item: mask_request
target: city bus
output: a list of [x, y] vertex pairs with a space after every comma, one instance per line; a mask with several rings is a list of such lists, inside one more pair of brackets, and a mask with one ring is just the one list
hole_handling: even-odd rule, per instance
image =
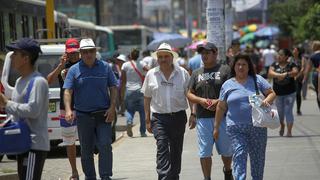
[[[46, 27], [45, 8], [45, 1], [33, 0], [9, 0], [0, 0], [0, 54], [4, 58], [5, 50], [5, 45], [9, 44], [14, 41], [23, 37], [29, 37], [37, 39], [47, 37]], [[64, 29], [68, 27], [68, 17], [64, 14], [60, 12], [54, 11], [55, 27], [55, 38], [64, 38], [65, 34], [63, 33]]]
[[102, 59], [106, 60], [112, 56], [115, 50], [115, 45], [113, 35], [113, 33], [111, 29], [105, 26], [98, 26], [91, 22], [68, 18], [69, 29], [68, 27], [66, 30], [67, 34], [69, 34], [69, 37], [73, 37], [82, 39], [83, 38], [92, 38], [95, 42], [97, 47], [101, 48], [100, 49], [99, 51], [102, 57]]
[[108, 26], [113, 32], [114, 36], [114, 40], [118, 49], [118, 52], [122, 54], [129, 54], [132, 48], [136, 48], [142, 51], [146, 49], [148, 44], [153, 40], [153, 36], [154, 30], [146, 26], [142, 25], [120, 25], [118, 26]]

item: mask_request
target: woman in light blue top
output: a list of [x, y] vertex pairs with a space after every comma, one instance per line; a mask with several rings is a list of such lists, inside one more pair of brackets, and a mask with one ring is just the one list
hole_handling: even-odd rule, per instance
[[222, 86], [220, 93], [219, 101], [216, 112], [213, 139], [217, 139], [219, 135], [219, 129], [220, 123], [226, 114], [227, 133], [230, 137], [233, 151], [233, 175], [235, 180], [246, 180], [246, 166], [248, 153], [250, 158], [252, 180], [262, 180], [263, 176], [265, 159], [265, 155], [267, 139], [267, 129], [260, 127], [254, 127], [252, 123], [252, 112], [248, 97], [256, 92], [254, 82], [257, 81], [258, 88], [266, 97], [261, 104], [264, 106], [268, 106], [272, 103], [276, 96], [269, 83], [259, 75], [256, 75], [251, 61], [249, 56], [244, 54], [240, 54], [235, 57], [235, 59], [231, 67], [231, 79], [227, 80]]

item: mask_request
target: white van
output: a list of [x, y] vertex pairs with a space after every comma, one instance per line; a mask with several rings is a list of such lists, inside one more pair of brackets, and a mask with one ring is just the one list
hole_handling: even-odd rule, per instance
[[[50, 143], [52, 147], [59, 145], [62, 141], [60, 125], [59, 117], [60, 113], [60, 88], [59, 83], [60, 82], [56, 81], [50, 85], [49, 92], [49, 98], [48, 121], [48, 128]], [[54, 69], [59, 62], [60, 57], [65, 51], [65, 45], [59, 45], [53, 44], [55, 45], [42, 45], [40, 46], [43, 53], [41, 54], [36, 62], [36, 69], [46, 78], [49, 73]], [[11, 97], [14, 87], [17, 78], [19, 77], [17, 73], [11, 66], [11, 59], [10, 57], [13, 52], [8, 52], [5, 58], [1, 80], [3, 86], [5, 90], [5, 94], [7, 97]]]

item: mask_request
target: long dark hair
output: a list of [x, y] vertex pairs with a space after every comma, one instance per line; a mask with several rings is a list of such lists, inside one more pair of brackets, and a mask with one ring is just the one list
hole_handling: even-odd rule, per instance
[[248, 75], [254, 77], [252, 78], [256, 79], [256, 75], [253, 64], [249, 55], [247, 54], [241, 53], [237, 55], [236, 55], [233, 62], [231, 64], [231, 77], [235, 77], [236, 75], [235, 68], [235, 64], [241, 59], [245, 60], [247, 62], [249, 70], [248, 73]]

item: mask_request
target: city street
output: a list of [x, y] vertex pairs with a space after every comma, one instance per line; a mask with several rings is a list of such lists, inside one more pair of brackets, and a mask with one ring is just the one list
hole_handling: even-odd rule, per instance
[[[292, 138], [278, 137], [278, 130], [269, 130], [269, 133], [265, 171], [265, 180], [286, 180], [317, 179], [320, 175], [320, 129], [319, 112], [316, 105], [314, 92], [310, 89], [308, 99], [303, 101], [302, 110], [303, 116], [295, 116], [296, 119]], [[156, 147], [155, 140], [152, 135], [142, 139], [138, 134], [139, 124], [134, 127], [134, 137], [129, 139], [123, 131], [118, 131], [118, 141], [113, 145], [114, 163], [113, 171], [114, 173], [113, 179], [118, 180], [150, 180], [157, 179], [155, 155], [156, 155]], [[199, 160], [197, 154], [197, 142], [196, 131], [187, 129], [185, 135], [185, 140], [182, 165], [181, 180], [189, 180], [202, 179], [202, 175]], [[71, 172], [67, 158], [65, 156], [65, 151], [61, 149], [51, 153], [45, 164], [43, 175], [43, 180], [67, 180]], [[223, 179], [222, 163], [214, 148], [213, 157], [213, 166], [212, 179]], [[0, 164], [0, 170], [13, 171], [16, 169], [15, 161], [4, 159]], [[119, 116], [118, 126], [123, 130], [123, 125], [125, 125], [125, 118]], [[81, 169], [80, 157], [77, 160], [78, 168], [81, 173], [81, 179], [85, 179]], [[138, 123], [137, 115], [134, 123]], [[248, 166], [248, 174], [251, 170]]]

